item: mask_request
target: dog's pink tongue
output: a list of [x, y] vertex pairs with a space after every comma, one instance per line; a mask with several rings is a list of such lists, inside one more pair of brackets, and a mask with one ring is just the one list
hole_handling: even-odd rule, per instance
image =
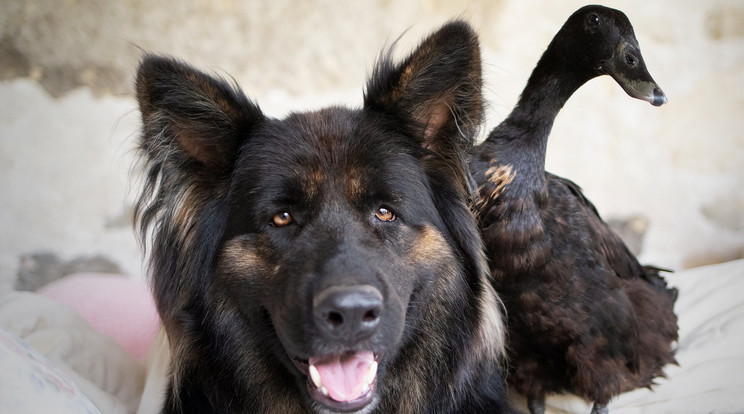
[[364, 351], [359, 353], [340, 355], [322, 359], [314, 358], [310, 358], [308, 362], [316, 367], [321, 379], [322, 385], [328, 392], [328, 396], [336, 401], [343, 402], [352, 401], [360, 397], [366, 392], [369, 385], [370, 376], [370, 370], [374, 361], [374, 356], [372, 352], [368, 351]]

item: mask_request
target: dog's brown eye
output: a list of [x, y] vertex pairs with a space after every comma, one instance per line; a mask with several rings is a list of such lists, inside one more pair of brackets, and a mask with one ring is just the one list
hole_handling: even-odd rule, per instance
[[292, 216], [288, 212], [284, 211], [273, 216], [270, 224], [275, 227], [281, 227], [285, 226], [289, 224], [293, 221]]
[[396, 218], [395, 214], [390, 210], [384, 207], [380, 207], [376, 212], [376, 216], [379, 220], [389, 222], [394, 221]]

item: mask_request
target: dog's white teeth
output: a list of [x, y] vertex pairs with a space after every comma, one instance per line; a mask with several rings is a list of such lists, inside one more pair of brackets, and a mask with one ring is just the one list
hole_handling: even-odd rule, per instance
[[378, 365], [377, 361], [373, 361], [370, 365], [367, 373], [364, 380], [367, 385], [371, 384], [374, 380], [376, 376]]
[[322, 395], [327, 396], [328, 396], [328, 390], [324, 387], [322, 386], [318, 388]]
[[[309, 365], [309, 374], [314, 385], [322, 391], [326, 389], [323, 387], [320, 374], [317, 369], [314, 365]], [[327, 390], [326, 393], [327, 395]]]

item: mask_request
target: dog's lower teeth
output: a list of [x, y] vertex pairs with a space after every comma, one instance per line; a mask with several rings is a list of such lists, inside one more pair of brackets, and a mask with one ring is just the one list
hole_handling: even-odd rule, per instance
[[367, 384], [371, 384], [374, 380], [375, 379], [378, 366], [378, 363], [375, 361], [373, 361], [370, 366], [365, 378], [365, 383]]
[[[309, 365], [308, 371], [311, 379], [314, 385], [318, 388], [322, 390], [326, 390], [325, 389], [322, 385], [321, 377], [320, 374], [317, 369], [314, 365]], [[327, 395], [327, 389], [325, 393], [324, 395]]]
[[322, 386], [321, 385], [318, 389], [322, 395], [327, 396], [328, 396], [328, 392], [326, 388]]

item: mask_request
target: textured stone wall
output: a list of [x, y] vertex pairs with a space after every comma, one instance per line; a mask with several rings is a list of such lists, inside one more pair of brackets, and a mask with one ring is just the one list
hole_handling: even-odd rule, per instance
[[[253, 1], [169, 2], [85, 0], [0, 0], [0, 275], [0, 293], [10, 288], [18, 275], [39, 273], [46, 265], [37, 259], [54, 257], [54, 269], [71, 268], [99, 256], [131, 275], [142, 276], [141, 257], [129, 224], [131, 205], [138, 185], [131, 147], [140, 124], [130, 88], [141, 50], [174, 55], [215, 73], [233, 76], [268, 113], [276, 116], [333, 103], [360, 105], [363, 82], [380, 50], [403, 34], [398, 49], [406, 51], [425, 34], [449, 18], [460, 16], [469, 19], [481, 33], [489, 106], [488, 130], [508, 114], [539, 56], [564, 21], [583, 1], [458, 0], [338, 2], [334, 1]], [[623, 10], [633, 22], [647, 65], [671, 101], [660, 109], [630, 98], [608, 77], [592, 80], [574, 95], [558, 118], [548, 148], [548, 170], [580, 183], [604, 217], [620, 219], [632, 233], [645, 232], [645, 238], [635, 240], [644, 261], [676, 269], [744, 257], [744, 2], [733, 0], [671, 0], [647, 1], [627, 0], [604, 3]]]

